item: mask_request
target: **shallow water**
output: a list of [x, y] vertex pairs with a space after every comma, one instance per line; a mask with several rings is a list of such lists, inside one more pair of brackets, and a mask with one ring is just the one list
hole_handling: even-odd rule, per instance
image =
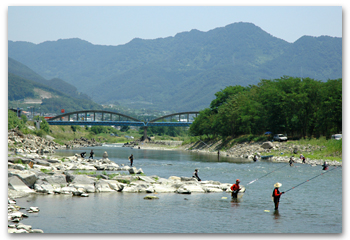
[[[41, 229], [46, 233], [342, 233], [342, 167], [321, 175], [322, 171], [320, 166], [313, 167], [309, 165], [297, 164], [293, 167], [289, 167], [286, 163], [274, 163], [262, 161], [256, 162], [248, 162], [243, 159], [232, 159], [221, 157], [219, 161], [216, 155], [207, 155], [182, 151], [165, 151], [124, 148], [113, 145], [94, 147], [95, 157], [100, 159], [104, 151], [108, 152], [109, 158], [119, 164], [128, 164], [128, 157], [132, 152], [134, 156], [134, 167], [143, 169], [145, 175], [155, 175], [166, 178], [170, 176], [191, 176], [195, 168], [199, 168], [199, 176], [204, 180], [215, 180], [224, 183], [233, 183], [238, 177], [247, 190], [239, 202], [232, 202], [228, 193], [194, 193], [190, 195], [183, 195], [172, 193], [158, 193], [159, 200], [144, 200], [145, 193], [96, 193], [87, 198], [58, 195], [37, 195], [26, 198], [17, 199], [17, 204], [23, 207], [36, 206], [40, 208], [40, 213], [32, 214], [21, 222]], [[278, 212], [273, 211], [274, 206], [271, 197], [274, 183], [279, 182], [283, 184], [280, 190], [285, 191], [317, 175], [318, 177], [297, 187], [282, 195]], [[90, 152], [90, 148], [57, 151], [55, 155], [68, 156], [84, 151]], [[260, 178], [252, 184], [246, 185], [256, 178]], [[280, 167], [270, 175], [266, 174]]]

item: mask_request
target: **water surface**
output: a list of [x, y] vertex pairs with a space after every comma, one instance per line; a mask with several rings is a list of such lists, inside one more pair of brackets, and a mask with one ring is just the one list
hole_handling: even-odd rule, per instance
[[[169, 151], [123, 148], [112, 145], [98, 147], [94, 147], [95, 158], [101, 159], [103, 151], [107, 151], [110, 159], [118, 164], [128, 164], [128, 156], [132, 153], [134, 157], [134, 167], [143, 169], [145, 175], [155, 175], [165, 178], [172, 176], [191, 176], [195, 168], [199, 168], [199, 175], [202, 180], [213, 180], [225, 183], [233, 183], [238, 177], [241, 181], [241, 185], [246, 186], [246, 192], [240, 202], [232, 202], [228, 193], [194, 193], [190, 195], [182, 195], [174, 193], [158, 193], [159, 200], [144, 200], [145, 193], [95, 193], [86, 198], [61, 195], [35, 195], [30, 197], [17, 199], [18, 205], [23, 207], [36, 206], [40, 208], [40, 212], [25, 219], [21, 223], [32, 225], [33, 228], [40, 228], [46, 233], [342, 233], [342, 167], [322, 175], [322, 171], [320, 166], [313, 167], [309, 165], [297, 164], [293, 167], [282, 167], [288, 163], [273, 163], [265, 161], [249, 162], [244, 159], [232, 159], [221, 157], [219, 161], [216, 155], [207, 155], [182, 151]], [[280, 208], [278, 212], [273, 211], [274, 206], [271, 197], [273, 186], [277, 181], [282, 183], [281, 192], [289, 189], [317, 175], [320, 176], [295, 188], [281, 197]], [[90, 152], [90, 148], [57, 151], [55, 155], [68, 156], [84, 151]], [[282, 168], [248, 185], [248, 183], [278, 168]]]

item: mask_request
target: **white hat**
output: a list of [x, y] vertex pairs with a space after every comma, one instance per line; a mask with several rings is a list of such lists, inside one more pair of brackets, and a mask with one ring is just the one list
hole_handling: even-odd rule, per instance
[[275, 186], [273, 187], [278, 188], [282, 186], [282, 184], [278, 182], [273, 185]]

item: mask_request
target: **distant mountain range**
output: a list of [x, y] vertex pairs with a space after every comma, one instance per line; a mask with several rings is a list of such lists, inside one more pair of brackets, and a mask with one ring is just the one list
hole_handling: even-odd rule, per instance
[[[81, 39], [69, 39], [54, 41], [49, 41], [38, 44], [8, 41], [8, 56], [13, 59], [25, 65], [46, 79], [61, 79], [75, 87], [77, 91], [89, 95], [96, 103], [117, 103], [135, 108], [148, 108], [152, 109], [176, 111], [199, 110], [207, 107], [214, 98], [214, 94], [229, 85], [240, 85], [245, 86], [257, 84], [261, 79], [270, 79], [279, 78], [285, 75], [296, 77], [307, 77], [324, 81], [331, 79], [342, 78], [342, 38], [324, 36], [318, 37], [303, 36], [294, 43], [289, 43], [273, 36], [253, 24], [240, 22], [232, 24], [205, 32], [194, 30], [177, 34], [173, 37], [161, 38], [152, 40], [134, 39], [125, 45], [111, 46], [94, 45]], [[61, 81], [58, 85], [62, 87], [64, 85]], [[55, 81], [50, 81], [53, 88]]]

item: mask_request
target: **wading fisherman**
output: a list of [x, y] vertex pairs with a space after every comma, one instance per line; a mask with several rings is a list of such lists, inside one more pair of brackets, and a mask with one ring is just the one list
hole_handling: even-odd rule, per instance
[[292, 166], [293, 166], [294, 161], [292, 156], [291, 158], [290, 156], [289, 165]]
[[133, 161], [134, 157], [133, 159], [133, 155], [132, 153], [129, 157], [130, 165], [132, 168]]
[[198, 181], [202, 181], [201, 180], [198, 175], [198, 169], [195, 169], [195, 170], [192, 177], [196, 178]]
[[275, 187], [272, 194], [273, 199], [275, 208], [274, 210], [278, 210], [279, 202], [281, 195], [285, 193], [284, 192], [280, 192], [279, 189], [282, 185], [282, 184], [278, 182], [273, 186]]
[[324, 168], [321, 170], [328, 170], [329, 165], [328, 165], [326, 161], [325, 160], [322, 166]]
[[92, 149], [90, 153], [89, 159], [92, 158], [93, 160], [93, 158], [94, 153]]
[[238, 179], [236, 179], [236, 183], [231, 186], [232, 193], [231, 194], [232, 198], [235, 198], [236, 200], [239, 190], [241, 190], [240, 185], [239, 187], [240, 180]]

